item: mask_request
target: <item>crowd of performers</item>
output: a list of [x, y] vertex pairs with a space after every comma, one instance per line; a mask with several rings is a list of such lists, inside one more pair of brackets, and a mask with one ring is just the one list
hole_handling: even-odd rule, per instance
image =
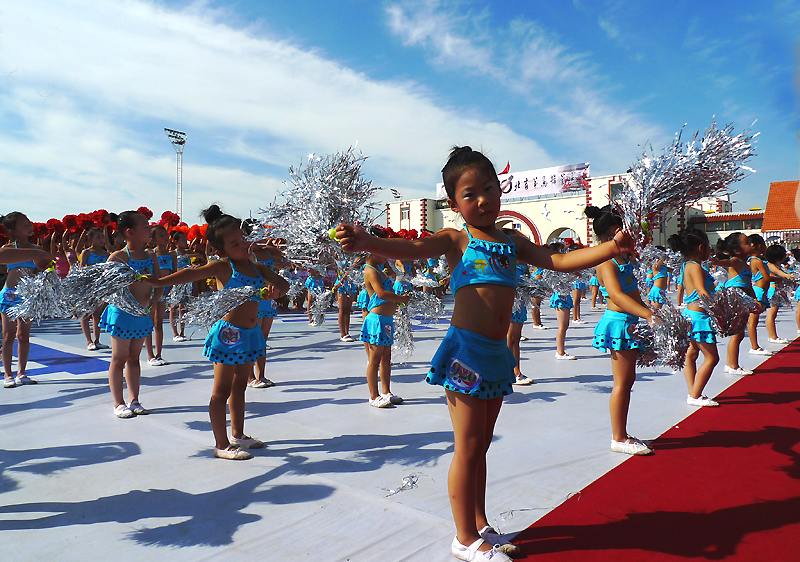
[[[0, 249], [0, 261], [8, 268], [0, 299], [2, 313], [4, 388], [36, 383], [25, 374], [31, 322], [13, 315], [19, 281], [53, 265], [60, 276], [105, 262], [123, 262], [141, 275], [125, 289], [149, 314], [139, 317], [109, 303], [79, 318], [89, 351], [106, 348], [100, 331], [110, 334], [109, 382], [115, 416], [127, 419], [148, 413], [140, 401], [140, 353], [145, 346], [150, 366], [163, 366], [163, 326], [168, 310], [174, 342], [187, 341], [180, 306], [164, 296], [178, 286], [189, 286], [193, 295], [246, 286], [260, 289], [212, 325], [202, 352], [213, 364], [214, 380], [209, 407], [216, 457], [234, 460], [250, 459], [249, 449], [263, 447], [263, 442], [244, 433], [245, 389], [272, 386], [265, 374], [266, 341], [279, 307], [307, 308], [312, 325], [314, 304], [327, 287], [337, 296], [341, 342], [363, 342], [368, 361], [366, 375], [370, 407], [389, 408], [404, 401], [390, 390], [395, 315], [410, 300], [413, 278], [426, 278], [423, 290], [441, 297], [448, 288], [454, 301], [450, 325], [425, 377], [426, 383], [443, 387], [456, 442], [447, 484], [457, 533], [452, 543], [452, 555], [463, 560], [506, 560], [520, 551], [490, 527], [485, 511], [486, 457], [503, 400], [516, 386], [535, 383], [520, 370], [520, 342], [529, 307], [534, 329], [546, 329], [541, 318], [542, 295], [519, 299], [520, 278], [540, 279], [548, 272], [593, 271], [591, 279], [575, 277], [568, 290], [553, 292], [548, 302], [557, 319], [555, 359], [574, 360], [565, 347], [569, 323], [581, 323], [581, 299], [591, 300], [591, 308], [606, 308], [595, 329], [592, 346], [608, 354], [613, 381], [610, 403], [612, 451], [635, 455], [652, 454], [649, 445], [627, 433], [627, 415], [641, 342], [631, 329], [642, 319], [652, 325], [659, 322], [654, 312], [666, 303], [673, 282], [683, 314], [692, 326], [684, 367], [689, 405], [719, 406], [702, 392], [719, 361], [715, 328], [704, 305], [718, 286], [737, 287], [762, 305], [746, 324], [752, 354], [772, 354], [758, 343], [759, 315], [765, 312], [769, 343], [787, 343], [774, 330], [779, 304], [771, 304], [770, 294], [779, 278], [793, 279], [784, 247], [765, 244], [761, 236], [733, 233], [712, 249], [705, 233], [689, 227], [669, 239], [670, 248], [684, 256], [679, 268], [670, 271], [665, 259], [654, 260], [647, 274], [649, 293], [642, 294], [635, 270], [632, 238], [624, 232], [622, 217], [610, 208], [587, 207], [597, 241], [592, 247], [535, 244], [517, 232], [496, 227], [502, 193], [493, 164], [481, 153], [464, 146], [452, 151], [442, 174], [450, 205], [464, 221], [463, 229], [445, 229], [424, 238], [388, 236], [386, 229], [340, 224], [333, 233], [344, 251], [364, 253], [360, 274], [296, 265], [285, 258], [278, 243], [249, 240], [249, 223], [225, 214], [215, 204], [204, 212], [205, 226], [188, 228], [168, 213], [156, 224], [146, 208], [113, 215], [97, 211], [92, 224], [36, 226], [23, 213], [11, 212], [2, 218], [6, 243]], [[745, 329], [729, 337], [724, 371], [737, 375], [751, 374], [738, 362]], [[349, 333], [352, 306], [364, 313], [359, 335]], [[16, 373], [12, 370], [14, 340], [17, 344]], [[226, 404], [230, 412], [231, 436], [226, 428]], [[291, 290], [300, 279], [305, 291]]]

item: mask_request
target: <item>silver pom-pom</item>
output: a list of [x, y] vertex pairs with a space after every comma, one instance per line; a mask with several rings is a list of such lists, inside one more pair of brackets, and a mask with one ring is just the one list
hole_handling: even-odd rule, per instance
[[64, 316], [62, 305], [60, 288], [61, 280], [55, 270], [50, 268], [35, 275], [21, 278], [16, 288], [17, 302], [7, 312], [8, 316], [14, 319], [19, 319], [30, 322], [34, 320], [39, 321], [46, 318], [58, 318]]
[[325, 290], [320, 293], [312, 291], [316, 296], [311, 306], [310, 312], [311, 316], [311, 325], [315, 327], [321, 326], [324, 323], [326, 311], [330, 308], [333, 300], [333, 294], [331, 290]]
[[775, 290], [773, 296], [769, 298], [770, 307], [777, 306], [792, 309], [791, 296], [795, 291], [798, 285], [796, 281], [782, 277], [778, 277], [774, 283], [775, 285]]
[[412, 291], [409, 295], [409, 300], [407, 307], [409, 316], [424, 323], [434, 323], [444, 316], [445, 312], [444, 305], [441, 300], [432, 294], [419, 291]]
[[[69, 315], [83, 316], [95, 310], [104, 303], [108, 302], [127, 312], [134, 313], [129, 310], [145, 310], [137, 302], [135, 307], [131, 302], [133, 297], [124, 294], [128, 286], [137, 281], [141, 275], [127, 264], [120, 262], [110, 261], [98, 264], [72, 268], [61, 284], [62, 301]], [[141, 317], [147, 314], [134, 314]]]
[[208, 329], [230, 312], [260, 292], [259, 288], [250, 286], [227, 288], [216, 291], [211, 291], [203, 293], [186, 304], [186, 311], [181, 318], [181, 323], [197, 325]]
[[397, 364], [405, 363], [413, 354], [414, 350], [414, 337], [408, 307], [404, 306], [398, 306], [394, 316], [394, 330], [393, 334], [394, 340], [392, 346], [392, 363]]
[[701, 296], [701, 304], [710, 317], [716, 332], [722, 337], [742, 333], [746, 328], [750, 313], [758, 313], [763, 310], [756, 300], [737, 288], [724, 288], [719, 289], [709, 297]]
[[656, 321], [652, 329], [648, 323], [640, 321], [634, 329], [632, 335], [642, 340], [642, 345], [637, 356], [637, 365], [642, 367], [651, 366], [665, 366], [679, 372], [684, 366], [686, 353], [691, 341], [690, 337], [692, 326], [691, 320], [683, 316], [671, 303], [667, 302], [659, 310], [652, 312]]
[[435, 279], [431, 278], [420, 272], [415, 275], [410, 281], [411, 284], [416, 287], [425, 287], [432, 288], [439, 287], [440, 285], [439, 281]]
[[189, 303], [192, 298], [193, 283], [183, 283], [181, 284], [173, 285], [167, 295], [163, 297], [163, 300], [171, 306], [185, 305]]
[[135, 298], [128, 288], [126, 287], [106, 297], [108, 303], [125, 312], [134, 316], [143, 317], [150, 315], [150, 309], [142, 306]]

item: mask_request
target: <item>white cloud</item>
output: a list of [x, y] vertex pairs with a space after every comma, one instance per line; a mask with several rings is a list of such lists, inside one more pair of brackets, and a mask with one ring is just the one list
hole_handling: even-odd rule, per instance
[[[16, 194], [5, 199], [38, 219], [101, 207], [149, 205], [153, 210], [173, 208], [175, 172], [174, 154], [161, 129], [167, 126], [189, 131], [184, 170], [185, 213], [190, 220], [198, 205], [216, 200], [239, 214], [269, 203], [285, 175], [263, 177], [246, 170], [258, 161], [285, 169], [310, 152], [336, 152], [356, 143], [370, 158], [364, 171], [380, 184], [403, 186], [406, 196], [429, 196], [450, 146], [456, 142], [491, 146], [500, 159], [546, 160], [548, 156], [537, 143], [500, 123], [485, 123], [479, 116], [469, 117], [442, 105], [416, 84], [379, 81], [282, 40], [258, 36], [252, 30], [233, 28], [222, 20], [224, 13], [208, 10], [201, 4], [177, 11], [137, 0], [122, 2], [28, 0], [4, 7], [2, 46], [0, 53], [2, 116], [16, 125], [0, 132], [0, 163], [4, 189]], [[463, 49], [459, 36], [452, 36], [449, 49]], [[34, 186], [39, 197], [35, 203], [25, 191]], [[242, 169], [225, 164], [232, 153]], [[209, 162], [200, 161], [198, 153], [208, 154]]]

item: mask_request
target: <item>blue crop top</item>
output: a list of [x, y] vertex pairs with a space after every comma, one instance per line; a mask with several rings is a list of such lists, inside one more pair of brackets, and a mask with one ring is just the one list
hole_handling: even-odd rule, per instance
[[653, 273], [653, 278], [652, 276], [653, 281], [663, 278], [669, 277], [666, 269], [667, 268], [662, 265], [661, 269], [656, 273]]
[[165, 270], [172, 272], [173, 266], [173, 260], [171, 255], [156, 255], [160, 269]]
[[[754, 283], [763, 279], [763, 274], [759, 271], [752, 275], [752, 267], [751, 272], [752, 277], [751, 281]], [[751, 259], [761, 260], [768, 272], [769, 270], [769, 262], [758, 257], [752, 256], [748, 258], [747, 263], [749, 265]]]
[[[619, 264], [614, 257], [613, 259], [612, 259], [617, 266], [617, 274], [622, 293], [629, 293], [638, 290], [638, 284], [634, 275], [634, 265], [630, 262], [623, 264]], [[601, 294], [608, 299], [608, 293], [606, 287], [601, 284], [600, 289]]]
[[106, 255], [96, 254], [89, 250], [89, 255], [87, 259], [87, 265], [95, 265], [101, 263], [105, 263], [109, 257]]
[[489, 284], [510, 287], [516, 287], [516, 246], [507, 235], [508, 243], [487, 241], [474, 238], [469, 231], [468, 227], [464, 225], [469, 237], [469, 243], [462, 256], [461, 260], [455, 265], [450, 278], [450, 286], [453, 296], [462, 286], [480, 284]]
[[[6, 266], [9, 271], [13, 269], [23, 267], [36, 269], [36, 264], [32, 261], [27, 261], [11, 264], [7, 264]], [[14, 247], [18, 249], [17, 243], [15, 240]], [[33, 249], [35, 248], [30, 248]]]
[[[251, 265], [256, 276], [252, 277], [246, 276], [238, 272], [233, 262], [229, 261], [232, 270], [232, 274], [228, 281], [224, 287], [225, 289], [252, 286], [260, 289], [264, 287], [265, 283], [263, 277], [260, 275], [252, 264]], [[256, 302], [261, 300], [259, 295], [255, 294], [248, 300], [251, 302]]]
[[[393, 284], [391, 279], [385, 276], [385, 273], [369, 264], [366, 264], [366, 267], [369, 267], [375, 270], [380, 275], [382, 288], [387, 291], [393, 291]], [[369, 297], [367, 308], [369, 310], [388, 302], [378, 296], [377, 292], [373, 292]]]
[[261, 263], [274, 270], [274, 260], [271, 256], [269, 259], [265, 260], [260, 260], [256, 259], [257, 263]]
[[[714, 278], [710, 274], [710, 273], [703, 268], [705, 274], [704, 279], [704, 287], [707, 293], [711, 294], [715, 292]], [[684, 303], [689, 304], [698, 301], [700, 298], [695, 288], [692, 293], [683, 298]], [[682, 285], [685, 278], [684, 270], [686, 263], [690, 263], [690, 262], [685, 262], [681, 268], [681, 283]], [[692, 263], [698, 264], [694, 261], [691, 261]]]
[[744, 263], [738, 275], [727, 280], [724, 287], [750, 288], [752, 285], [752, 273], [748, 264]]
[[152, 274], [154, 270], [153, 266], [154, 264], [153, 260], [149, 257], [145, 260], [135, 260], [131, 258], [129, 249], [126, 245], [126, 252], [129, 258], [128, 265], [138, 273], [141, 274], [147, 273], [148, 274]]

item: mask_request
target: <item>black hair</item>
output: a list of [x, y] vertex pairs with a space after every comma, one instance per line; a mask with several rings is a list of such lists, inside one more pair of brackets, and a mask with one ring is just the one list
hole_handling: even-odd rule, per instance
[[369, 232], [372, 236], [374, 236], [378, 238], [387, 238], [387, 236], [385, 232], [380, 226], [376, 225], [373, 225], [375, 226], [370, 227]]
[[4, 216], [0, 217], [0, 222], [6, 230], [9, 232], [15, 228], [19, 219], [27, 216], [23, 213], [18, 211], [14, 211]]
[[165, 231], [166, 232], [167, 230], [165, 226], [158, 224], [154, 224], [156, 225], [152, 225], [150, 229], [150, 233], [151, 237], [160, 229]]
[[563, 242], [559, 241], [553, 241], [548, 244], [548, 247], [552, 250], [556, 252], [563, 252], [565, 248], [565, 244]]
[[704, 244], [709, 244], [707, 234], [703, 231], [693, 227], [683, 229], [677, 233], [670, 236], [667, 241], [670, 248], [674, 251], [679, 252], [685, 256], [690, 255], [698, 247]]
[[187, 233], [186, 233], [181, 230], [172, 230], [170, 233], [170, 238], [172, 241], [176, 241], [179, 236], [183, 235], [188, 237]]
[[117, 230], [123, 238], [126, 238], [126, 231], [129, 229], [135, 228], [138, 221], [143, 217], [147, 222], [146, 216], [135, 210], [126, 211], [119, 214], [117, 220]]
[[723, 239], [720, 239], [717, 243], [717, 250], [731, 256], [735, 256], [741, 251], [740, 238], [743, 234], [740, 232], [733, 232]]
[[800, 248], [796, 248], [791, 250], [792, 255], [793, 255], [796, 260], [800, 261]]
[[781, 245], [777, 244], [773, 244], [766, 248], [765, 255], [767, 261], [773, 264], [777, 265], [781, 263], [785, 260], [787, 256], [787, 252], [785, 248]]
[[758, 247], [765, 245], [765, 242], [763, 238], [760, 234], [754, 233], [748, 236], [749, 239], [752, 245]]
[[91, 238], [92, 237], [96, 234], [102, 234], [104, 230], [98, 227], [90, 227], [86, 232], [87, 238]]
[[466, 169], [473, 166], [477, 167], [488, 175], [493, 178], [497, 178], [497, 174], [494, 166], [490, 160], [482, 153], [474, 150], [468, 146], [459, 147], [454, 145], [446, 163], [442, 170], [442, 177], [446, 193], [451, 200], [455, 201], [455, 188], [458, 180]]
[[609, 205], [600, 208], [590, 205], [584, 209], [584, 214], [593, 221], [593, 227], [595, 234], [599, 237], [603, 237], [607, 235], [615, 228], [622, 228], [623, 224], [621, 215]]
[[230, 215], [224, 214], [218, 205], [214, 204], [204, 211], [201, 214], [208, 224], [206, 235], [208, 241], [217, 251], [223, 251], [224, 242], [222, 238], [223, 233], [232, 228], [241, 228], [241, 221]]

